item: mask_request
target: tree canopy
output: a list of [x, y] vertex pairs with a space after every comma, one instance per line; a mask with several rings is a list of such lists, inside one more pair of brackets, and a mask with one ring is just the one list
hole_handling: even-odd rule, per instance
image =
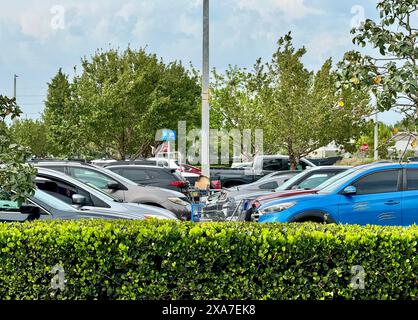
[[34, 180], [36, 173], [36, 169], [31, 165], [26, 162], [31, 154], [29, 148], [20, 146], [12, 141], [5, 122], [7, 118], [14, 120], [18, 118], [21, 113], [20, 107], [16, 104], [16, 100], [0, 95], [0, 180], [1, 192], [5, 192], [11, 195], [12, 200], [16, 200], [21, 202], [25, 201], [27, 197], [33, 195], [35, 188]]
[[39, 120], [25, 119], [27, 120], [16, 120], [10, 128], [10, 134], [14, 142], [26, 147], [30, 148], [32, 155], [38, 158], [44, 158], [55, 152], [47, 139], [47, 129], [43, 121]]
[[149, 54], [143, 49], [136, 51], [129, 48], [122, 52], [118, 50], [98, 51], [90, 59], [82, 58], [82, 73], [75, 75], [72, 81], [60, 71], [50, 83], [44, 118], [47, 126], [53, 125], [49, 135], [51, 140], [63, 147], [62, 153], [81, 156], [76, 151], [82, 151], [82, 156], [100, 153], [117, 159], [150, 155], [152, 146], [156, 145], [155, 134], [158, 129], [166, 128], [176, 130], [180, 120], [186, 120], [193, 126], [198, 122], [200, 111], [200, 88], [198, 78], [188, 71], [178, 62], [165, 63], [155, 55]]
[[352, 29], [352, 34], [354, 34], [353, 43], [364, 47], [368, 44], [377, 51], [375, 56], [362, 54], [358, 51], [349, 51], [340, 64], [340, 86], [344, 88], [351, 87], [366, 88], [372, 92], [376, 98], [378, 110], [383, 111], [392, 109], [400, 111], [405, 115], [412, 118], [416, 122], [418, 115], [418, 67], [417, 63], [418, 55], [418, 0], [384, 0], [378, 2], [377, 7], [381, 19], [376, 22], [368, 18], [359, 28]]
[[270, 62], [264, 63], [259, 58], [251, 71], [230, 66], [224, 77], [215, 73], [215, 83], [212, 93], [212, 122], [214, 126], [230, 128], [234, 127], [251, 129], [255, 128], [264, 129], [264, 150], [266, 154], [285, 152], [289, 155], [293, 169], [300, 158], [306, 156], [311, 152], [334, 141], [348, 149], [353, 148], [352, 139], [360, 135], [363, 127], [366, 123], [366, 117], [370, 114], [369, 97], [366, 90], [347, 88], [339, 92], [335, 86], [337, 75], [330, 59], [325, 62], [319, 71], [315, 72], [308, 70], [301, 61], [306, 52], [305, 48], [294, 49], [290, 33], [278, 40], [278, 47]]

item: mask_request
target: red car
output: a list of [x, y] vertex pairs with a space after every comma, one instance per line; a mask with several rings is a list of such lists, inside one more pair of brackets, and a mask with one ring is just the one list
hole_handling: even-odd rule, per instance
[[184, 172], [196, 174], [201, 175], [202, 172], [201, 171], [199, 168], [186, 164], [181, 164], [181, 168], [182, 167], [184, 168]]
[[291, 190], [278, 192], [263, 196], [261, 196], [255, 199], [250, 202], [247, 210], [245, 216], [245, 220], [247, 221], [251, 221], [251, 218], [252, 214], [256, 212], [256, 211], [263, 203], [268, 202], [274, 199], [301, 195], [310, 194], [314, 194], [318, 192], [318, 190], [307, 190], [299, 189], [297, 190]]

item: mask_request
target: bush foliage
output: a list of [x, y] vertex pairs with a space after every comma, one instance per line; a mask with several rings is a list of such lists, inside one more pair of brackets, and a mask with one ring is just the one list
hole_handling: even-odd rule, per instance
[[[0, 224], [0, 299], [7, 299], [336, 299], [416, 299], [418, 295], [418, 264], [417, 251], [418, 227], [368, 227], [308, 224], [271, 224], [267, 225], [232, 223], [197, 224], [153, 221], [134, 222], [130, 221], [79, 221], [75, 222], [40, 222], [21, 224]], [[365, 289], [354, 290], [351, 285], [352, 267], [358, 265], [365, 269]], [[51, 285], [54, 275], [52, 271], [55, 266], [62, 266], [65, 273], [65, 288], [53, 290]]]

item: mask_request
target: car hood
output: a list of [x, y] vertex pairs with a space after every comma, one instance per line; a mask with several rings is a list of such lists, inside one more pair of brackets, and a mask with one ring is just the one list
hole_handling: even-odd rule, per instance
[[270, 201], [265, 201], [267, 202], [261, 204], [261, 206], [256, 210], [259, 210], [275, 205], [283, 203], [294, 202], [292, 201], [300, 203], [313, 200], [318, 201], [324, 201], [324, 198], [328, 198], [329, 195], [325, 194], [312, 193], [310, 194], [304, 194], [294, 195], [290, 197], [281, 198], [273, 199]]
[[315, 194], [319, 191], [317, 190], [290, 190], [286, 191], [282, 191], [258, 197], [256, 200], [260, 202], [263, 202], [270, 201], [277, 198], [288, 197], [301, 195], [308, 194]]
[[163, 208], [159, 208], [159, 207], [140, 204], [132, 203], [121, 203], [122, 206], [125, 207], [128, 212], [134, 212], [143, 215], [147, 214], [152, 215], [163, 217], [169, 219], [177, 219], [176, 215], [170, 211]]
[[236, 201], [239, 201], [245, 199], [260, 197], [261, 196], [271, 194], [272, 192], [268, 190], [256, 190], [258, 191], [250, 190], [242, 190], [238, 191], [230, 191], [227, 196], [228, 198], [232, 198]]
[[175, 197], [184, 198], [184, 194], [181, 193], [177, 191], [163, 188], [150, 186], [140, 186], [138, 185], [137, 187], [139, 192], [152, 193], [157, 193], [164, 194], [164, 196], [169, 197]]

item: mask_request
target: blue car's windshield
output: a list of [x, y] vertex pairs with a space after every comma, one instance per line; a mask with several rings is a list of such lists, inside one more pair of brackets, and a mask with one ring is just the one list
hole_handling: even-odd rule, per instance
[[318, 194], [329, 194], [333, 193], [342, 185], [354, 177], [362, 168], [360, 167], [355, 167], [341, 173], [333, 177], [327, 181], [326, 181], [316, 188], [319, 190]]

